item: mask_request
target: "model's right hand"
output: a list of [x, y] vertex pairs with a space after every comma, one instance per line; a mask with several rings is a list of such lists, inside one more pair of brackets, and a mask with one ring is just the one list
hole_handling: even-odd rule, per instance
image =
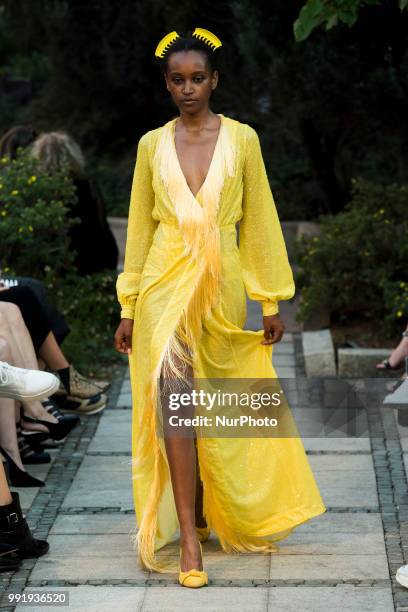
[[115, 333], [114, 338], [114, 343], [116, 351], [121, 353], [130, 354], [132, 349], [132, 343], [133, 321], [132, 319], [123, 318], [120, 323]]

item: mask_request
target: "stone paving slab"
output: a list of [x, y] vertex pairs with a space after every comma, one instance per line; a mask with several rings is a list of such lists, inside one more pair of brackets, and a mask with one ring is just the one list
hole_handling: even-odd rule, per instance
[[[97, 586], [76, 586], [63, 589], [69, 591], [69, 612], [111, 612], [116, 609], [122, 612], [178, 612], [182, 610], [201, 611], [226, 611], [226, 601], [229, 609], [233, 609], [239, 612], [267, 612], [268, 588], [224, 588], [216, 587], [193, 590], [176, 586], [164, 587], [165, 591], [161, 588], [155, 588], [119, 586], [115, 587]], [[44, 610], [44, 606], [25, 606], [16, 607], [17, 612], [36, 612]], [[47, 605], [46, 610], [64, 610], [65, 608]], [[45, 590], [43, 586], [36, 589], [36, 591]], [[25, 592], [29, 592], [34, 589], [27, 588]], [[55, 587], [48, 590], [54, 591]]]
[[302, 440], [304, 446], [307, 451], [346, 452], [371, 452], [371, 447], [369, 438], [356, 438], [346, 437], [342, 438], [322, 437], [315, 438], [311, 437], [304, 437]]
[[80, 468], [62, 505], [63, 508], [70, 507], [117, 507], [121, 509], [133, 509], [133, 503], [131, 480], [130, 456], [85, 456]]
[[[376, 513], [332, 513], [328, 512], [297, 527], [289, 537], [279, 543], [279, 555], [298, 554], [321, 555], [325, 554], [338, 555], [353, 555], [357, 550], [367, 555], [381, 555], [385, 557], [385, 550], [381, 517]], [[222, 553], [221, 545], [213, 532], [203, 548], [205, 554]], [[176, 541], [161, 549], [158, 554], [164, 556], [178, 554], [178, 545]], [[248, 555], [248, 559], [256, 557], [256, 555]], [[109, 528], [109, 522], [105, 525]]]
[[[34, 499], [39, 491], [47, 492], [47, 484], [43, 487], [20, 487], [22, 488], [12, 487], [19, 492], [20, 502], [23, 510], [28, 510], [31, 506]], [[46, 477], [57, 455], [57, 451], [50, 448], [49, 453], [51, 457], [51, 462], [47, 464], [29, 465], [25, 465], [26, 471], [32, 476], [44, 481], [46, 481]]]
[[117, 404], [118, 407], [129, 406], [132, 404], [131, 393], [130, 391], [126, 391], [128, 392], [121, 393], [119, 396]]
[[106, 514], [101, 513], [95, 514], [81, 512], [78, 514], [60, 514], [57, 518], [50, 532], [53, 535], [59, 535], [64, 534], [68, 535], [95, 534], [128, 534], [135, 526], [135, 518], [134, 514], [122, 513], [118, 512]]
[[88, 452], [131, 452], [131, 416], [130, 411], [114, 410], [105, 411], [100, 421], [96, 432], [88, 448]]
[[377, 588], [357, 587], [349, 585], [340, 585], [335, 587], [290, 587], [269, 589], [268, 610], [276, 612], [326, 612], [330, 611], [355, 612], [394, 612], [391, 589], [387, 588]]
[[290, 579], [307, 580], [343, 580], [388, 579], [389, 574], [387, 561], [385, 555], [364, 555], [360, 554], [348, 555], [329, 554], [325, 555], [286, 555], [272, 555], [271, 563], [270, 578], [286, 580]]
[[225, 612], [230, 609], [239, 612], [266, 612], [268, 603], [268, 589], [259, 587], [255, 588], [213, 587], [199, 589], [195, 590], [186, 588], [181, 589], [176, 586], [166, 588], [164, 601], [159, 589], [155, 588], [148, 589], [141, 610], [145, 612], [179, 612], [183, 610], [188, 610], [192, 612]]
[[76, 587], [50, 588], [38, 587], [25, 589], [25, 593], [32, 591], [43, 591], [52, 592], [61, 590], [69, 592], [69, 607], [55, 606], [38, 606], [20, 605], [16, 607], [16, 612], [29, 612], [60, 611], [69, 610], [69, 612], [111, 612], [115, 610], [122, 612], [136, 612], [140, 610], [145, 596], [146, 587], [115, 587], [93, 586], [78, 586]]
[[278, 378], [295, 378], [295, 368], [293, 367], [280, 365], [278, 360], [276, 364], [275, 365], [275, 360], [276, 359], [272, 358], [273, 365], [276, 371]]
[[61, 580], [81, 582], [94, 579], [105, 580], [112, 580], [119, 579], [123, 581], [129, 579], [146, 580], [147, 576], [146, 572], [139, 568], [136, 555], [130, 538], [127, 534], [87, 535], [62, 535], [50, 535], [48, 539], [50, 546], [50, 552], [38, 559], [31, 575], [31, 580]]
[[375, 475], [371, 456], [367, 455], [309, 455], [309, 461], [317, 483], [326, 506], [345, 507], [378, 507], [378, 498]]
[[293, 354], [287, 354], [280, 352], [274, 351], [273, 356], [273, 362], [275, 366], [294, 367], [295, 365], [295, 358]]
[[[69, 612], [110, 612], [115, 609], [125, 612], [178, 612], [182, 610], [225, 612], [227, 601], [229, 607], [239, 612], [265, 611], [284, 612], [327, 612], [328, 610], [350, 612], [393, 612], [391, 590], [386, 588], [357, 587], [350, 585], [341, 585], [334, 587], [284, 587], [262, 588], [212, 587], [194, 591], [173, 586], [165, 587], [165, 605], [163, 601], [163, 589], [132, 586], [89, 586], [63, 587], [69, 594]], [[16, 607], [16, 612], [37, 612], [44, 610], [44, 606], [29, 606], [25, 605]], [[57, 591], [55, 587], [50, 588], [38, 587], [35, 591]], [[61, 610], [61, 607], [46, 606], [50, 612]], [[33, 588], [27, 588], [24, 592], [29, 593]]]
[[361, 554], [381, 557], [386, 561], [386, 553], [384, 543], [382, 523], [380, 515], [373, 513], [362, 514], [350, 513], [326, 513], [320, 517], [317, 517], [300, 526], [285, 540], [279, 544], [280, 550], [279, 554], [285, 554], [300, 555], [304, 554], [315, 555], [321, 555], [326, 554], [335, 556], [346, 555], [353, 555], [357, 551]]

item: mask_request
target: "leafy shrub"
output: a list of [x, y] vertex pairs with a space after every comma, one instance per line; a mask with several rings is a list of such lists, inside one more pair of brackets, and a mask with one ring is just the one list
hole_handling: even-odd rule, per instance
[[77, 220], [67, 218], [68, 206], [75, 201], [75, 188], [66, 171], [55, 172], [52, 176], [39, 172], [37, 162], [23, 151], [14, 161], [6, 157], [0, 159], [0, 265], [4, 272], [35, 277], [41, 279], [48, 277], [51, 269], [56, 279], [74, 269], [73, 264], [74, 253], [69, 249], [69, 229]]
[[320, 217], [320, 236], [304, 237], [297, 242], [295, 250], [298, 267], [297, 286], [303, 296], [299, 316], [304, 321], [316, 309], [323, 305], [344, 321], [356, 315], [385, 324], [385, 332], [390, 333], [400, 330], [402, 319], [408, 317], [408, 219], [406, 215], [408, 208], [408, 187], [395, 185], [383, 186], [360, 179], [353, 179], [352, 199], [342, 213]]
[[[113, 336], [120, 319], [120, 309], [116, 299], [116, 276], [111, 270], [81, 277], [74, 275], [69, 275], [59, 287], [54, 295], [56, 304], [69, 323], [71, 331], [65, 340], [63, 346], [65, 354], [74, 361], [77, 367], [96, 373], [101, 362], [105, 363], [118, 360], [118, 356], [113, 347]], [[52, 290], [52, 282], [47, 286]]]
[[80, 221], [68, 218], [67, 214], [70, 204], [76, 202], [75, 188], [66, 171], [56, 172], [51, 176], [38, 171], [37, 163], [23, 152], [16, 160], [12, 161], [7, 158], [0, 159], [0, 267], [7, 276], [18, 275], [30, 276], [44, 281], [48, 289], [49, 298], [64, 315], [71, 329], [70, 333], [64, 341], [63, 349], [68, 358], [84, 371], [99, 372], [101, 363], [118, 360], [112, 344], [114, 331], [120, 318], [115, 289], [116, 275], [110, 271], [81, 277], [77, 275], [73, 261], [75, 253], [70, 249], [69, 230], [72, 224]]

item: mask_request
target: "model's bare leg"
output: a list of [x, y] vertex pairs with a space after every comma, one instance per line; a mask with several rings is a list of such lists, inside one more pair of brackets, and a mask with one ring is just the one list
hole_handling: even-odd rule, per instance
[[199, 468], [198, 455], [196, 439], [195, 437], [194, 439], [196, 454], [196, 484], [195, 507], [195, 525], [200, 528], [207, 527], [207, 523], [203, 514], [203, 485], [199, 475]]
[[[186, 427], [183, 431], [177, 427], [177, 436], [164, 436], [167, 457], [169, 465], [176, 508], [180, 526], [180, 544], [182, 551], [180, 562], [181, 571], [187, 571], [194, 568], [202, 571], [202, 559], [196, 530], [195, 507], [196, 483], [196, 452], [193, 434], [193, 428]], [[193, 413], [193, 406], [181, 407], [177, 412], [178, 416], [191, 417]], [[163, 405], [163, 419], [165, 433], [167, 416], [175, 413]], [[191, 380], [193, 376], [190, 366], [187, 370], [187, 375]], [[180, 392], [188, 392], [190, 388], [186, 386]]]
[[[0, 360], [6, 361], [12, 365], [19, 367], [31, 369], [38, 369], [38, 365], [34, 349], [30, 335], [25, 325], [19, 308], [13, 304], [0, 302], [0, 324], [1, 336], [3, 339], [2, 352], [0, 352]], [[48, 413], [39, 401], [24, 402], [24, 409], [29, 416], [43, 420], [53, 422], [57, 422], [56, 418]], [[29, 423], [24, 428], [36, 431], [41, 431], [48, 432], [47, 428], [42, 425]]]

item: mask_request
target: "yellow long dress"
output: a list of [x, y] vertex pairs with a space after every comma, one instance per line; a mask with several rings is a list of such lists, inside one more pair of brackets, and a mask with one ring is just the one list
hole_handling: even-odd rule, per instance
[[[172, 357], [183, 354], [183, 344], [192, 347], [193, 371], [196, 378], [277, 378], [272, 363], [273, 345], [262, 345], [263, 331], [242, 330], [246, 317], [246, 292], [250, 299], [261, 302], [264, 316], [278, 313], [278, 301], [290, 299], [294, 295], [295, 287], [278, 216], [270, 188], [256, 131], [248, 125], [220, 114], [221, 125], [207, 177], [195, 197], [191, 191], [181, 169], [175, 146], [175, 118], [158, 128], [145, 133], [139, 140], [131, 196], [124, 268], [116, 283], [122, 318], [134, 319], [132, 352], [129, 356], [133, 408], [132, 415], [132, 480], [138, 530], [133, 537], [142, 567], [159, 571], [175, 570], [156, 555], [156, 551], [172, 540], [179, 527], [163, 437], [157, 435], [155, 412], [159, 377], [162, 372], [178, 373]], [[277, 551], [273, 542], [287, 536], [296, 526], [326, 511], [300, 438], [215, 438], [197, 438], [199, 466], [204, 491], [203, 508], [208, 525], [217, 535], [225, 551]], [[239, 247], [236, 236], [237, 221], [239, 225]]]

